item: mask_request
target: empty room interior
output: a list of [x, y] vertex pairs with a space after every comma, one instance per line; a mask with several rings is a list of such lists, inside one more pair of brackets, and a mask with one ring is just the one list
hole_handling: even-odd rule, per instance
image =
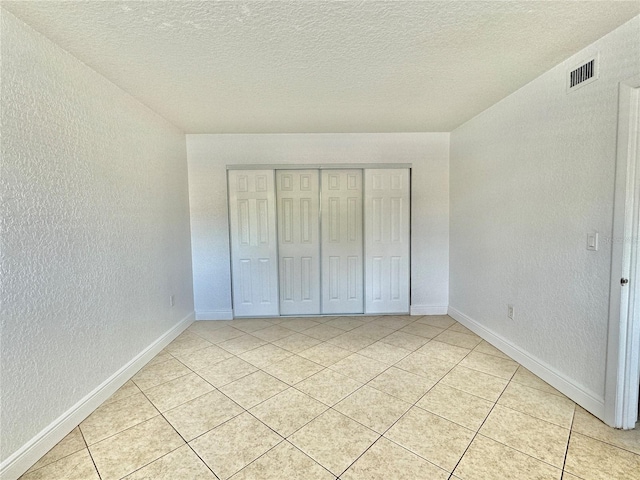
[[640, 257], [640, 3], [636, 1], [1, 1], [1, 31], [0, 442], [0, 479], [247, 479], [640, 480], [639, 372], [640, 368]]

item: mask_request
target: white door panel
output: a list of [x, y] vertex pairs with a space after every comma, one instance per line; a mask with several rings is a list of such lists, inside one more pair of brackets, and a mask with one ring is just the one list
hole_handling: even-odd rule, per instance
[[409, 309], [409, 208], [410, 194], [408, 169], [366, 169], [365, 174], [365, 282], [366, 288], [365, 313], [407, 313]]
[[232, 276], [234, 316], [278, 315], [278, 286], [275, 195], [273, 170], [232, 170], [228, 172], [229, 210], [232, 252]]
[[362, 170], [323, 170], [321, 198], [322, 212], [322, 240], [321, 244], [322, 254], [322, 314], [344, 313], [363, 313], [363, 271]]
[[320, 314], [320, 250], [319, 227], [319, 170], [277, 170], [276, 177], [278, 220], [278, 238], [280, 269], [280, 311], [282, 315]]

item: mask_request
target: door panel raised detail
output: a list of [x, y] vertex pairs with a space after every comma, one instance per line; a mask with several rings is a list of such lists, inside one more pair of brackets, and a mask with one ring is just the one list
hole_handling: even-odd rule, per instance
[[284, 315], [320, 314], [320, 250], [319, 227], [319, 174], [317, 170], [277, 170], [276, 175], [276, 194], [278, 214], [280, 269], [280, 312]]
[[274, 179], [272, 170], [262, 170], [229, 171], [229, 218], [230, 222], [234, 316], [279, 315], [279, 304], [278, 285]]
[[366, 258], [365, 263], [365, 313], [408, 313], [409, 309], [409, 203], [410, 199], [409, 170], [385, 169], [366, 169], [365, 174], [365, 204], [367, 205], [365, 219]]
[[363, 313], [363, 263], [362, 170], [322, 170], [322, 177], [322, 289], [323, 293], [322, 312], [326, 314], [355, 313]]

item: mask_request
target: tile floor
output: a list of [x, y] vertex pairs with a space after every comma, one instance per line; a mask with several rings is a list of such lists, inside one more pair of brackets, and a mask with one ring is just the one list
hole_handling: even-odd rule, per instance
[[640, 429], [624, 432], [610, 429], [570, 400], [448, 316], [257, 319], [194, 323], [26, 473], [23, 480], [42, 479], [230, 479], [237, 480], [284, 479], [376, 479], [541, 480], [640, 479]]

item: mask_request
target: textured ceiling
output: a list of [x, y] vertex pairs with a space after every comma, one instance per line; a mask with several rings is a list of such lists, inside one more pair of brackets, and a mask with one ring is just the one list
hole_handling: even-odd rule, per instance
[[449, 131], [639, 13], [639, 1], [296, 1], [91, 1], [2, 1], [5, 8], [188, 133]]

